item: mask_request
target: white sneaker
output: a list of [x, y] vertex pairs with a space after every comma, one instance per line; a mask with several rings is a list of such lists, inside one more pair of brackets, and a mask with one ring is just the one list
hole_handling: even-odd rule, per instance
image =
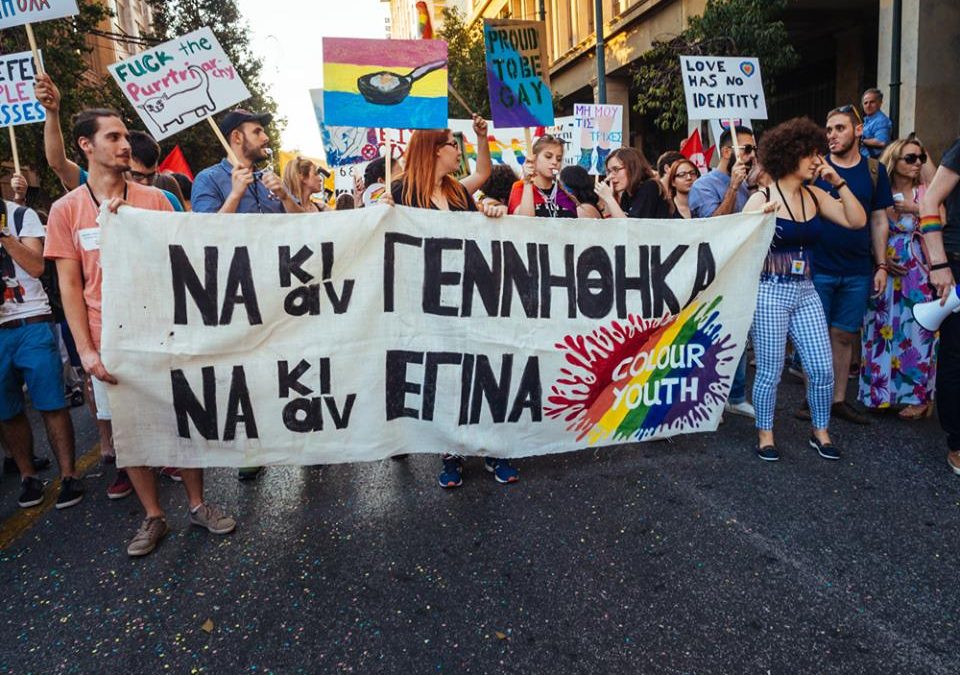
[[756, 419], [756, 415], [754, 407], [750, 403], [745, 401], [740, 403], [732, 404], [728, 401], [725, 405], [724, 411], [732, 414], [744, 416], [752, 419]]

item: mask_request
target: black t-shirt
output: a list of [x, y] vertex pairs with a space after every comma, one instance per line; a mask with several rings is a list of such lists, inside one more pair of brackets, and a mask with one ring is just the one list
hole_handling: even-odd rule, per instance
[[640, 184], [636, 192], [632, 195], [625, 192], [620, 195], [620, 206], [628, 218], [671, 218], [675, 216], [670, 211], [670, 206], [661, 195], [658, 181], [650, 179]]
[[[960, 254], [960, 184], [957, 184], [945, 200], [944, 204], [947, 214], [947, 219], [944, 225], [943, 238], [945, 249], [950, 252]], [[940, 164], [960, 175], [960, 138], [958, 138], [945, 153]]]
[[[449, 211], [478, 211], [477, 206], [472, 196], [463, 185], [457, 182], [457, 187], [462, 191], [467, 203], [467, 207], [463, 208], [457, 207], [453, 202], [449, 202]], [[397, 205], [414, 206], [411, 202], [403, 200], [403, 186], [402, 182], [398, 180], [393, 182], [391, 186], [391, 193], [394, 201]], [[440, 210], [431, 200], [429, 208], [435, 210]]]

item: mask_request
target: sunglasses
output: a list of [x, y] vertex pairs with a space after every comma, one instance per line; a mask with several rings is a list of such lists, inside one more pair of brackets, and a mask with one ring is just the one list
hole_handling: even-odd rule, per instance
[[835, 112], [844, 113], [853, 113], [856, 117], [858, 121], [862, 122], [862, 118], [860, 113], [858, 109], [855, 105], [851, 104], [847, 104], [836, 109]]
[[914, 153], [909, 153], [900, 157], [900, 159], [908, 164], [915, 164], [919, 161], [920, 164], [925, 164], [928, 158], [926, 152], [918, 154]]
[[440, 146], [449, 146], [455, 148], [459, 148], [459, 144], [455, 141], [447, 141], [440, 143]]
[[747, 154], [752, 154], [756, 152], [757, 146], [750, 144], [740, 145], [740, 152]]

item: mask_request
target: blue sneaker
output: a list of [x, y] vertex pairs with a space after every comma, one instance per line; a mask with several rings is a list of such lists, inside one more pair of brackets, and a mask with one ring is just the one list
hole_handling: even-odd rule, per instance
[[462, 458], [455, 455], [444, 455], [442, 459], [443, 463], [443, 470], [438, 476], [438, 482], [441, 488], [455, 488], [462, 485]]
[[498, 483], [505, 484], [516, 482], [519, 480], [519, 471], [512, 466], [506, 459], [488, 458], [484, 458], [484, 464], [487, 471], [493, 473], [495, 478]]

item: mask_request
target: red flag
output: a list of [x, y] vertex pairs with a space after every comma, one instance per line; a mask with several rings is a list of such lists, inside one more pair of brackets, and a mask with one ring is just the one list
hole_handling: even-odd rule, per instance
[[167, 171], [181, 173], [187, 175], [193, 182], [194, 176], [179, 146], [178, 144], [160, 163], [157, 169], [161, 172]]
[[688, 139], [687, 138], [681, 146], [680, 151], [683, 155], [697, 166], [703, 175], [709, 171], [709, 161], [713, 151], [713, 147], [710, 148], [709, 155], [705, 155], [699, 131], [695, 129]]
[[418, 29], [419, 37], [423, 39], [433, 39], [433, 30], [427, 3], [423, 1], [416, 2], [416, 7], [418, 19]]

